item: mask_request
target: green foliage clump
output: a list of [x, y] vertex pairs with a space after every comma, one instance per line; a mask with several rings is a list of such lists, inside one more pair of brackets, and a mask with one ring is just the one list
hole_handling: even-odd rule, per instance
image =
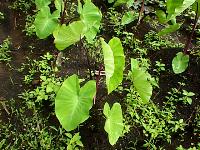
[[124, 128], [122, 112], [121, 105], [118, 103], [114, 103], [111, 109], [108, 103], [105, 103], [104, 107], [103, 112], [106, 117], [106, 120], [104, 128], [105, 130], [108, 134], [110, 144], [112, 145], [116, 144], [117, 141], [120, 136], [122, 136], [122, 133]]
[[0, 13], [0, 22], [2, 22], [5, 18], [4, 14], [1, 12]]
[[158, 35], [156, 32], [152, 31], [148, 32], [145, 36], [144, 41], [144, 43], [146, 46], [147, 47], [153, 50], [160, 50], [160, 48], [182, 48], [184, 45], [181, 43], [176, 43], [172, 42], [172, 40], [163, 39], [159, 36]]
[[185, 124], [183, 120], [184, 119], [178, 119], [174, 118], [174, 114], [175, 110], [174, 106], [165, 106], [161, 109], [155, 104], [151, 101], [147, 104], [145, 104], [141, 103], [141, 100], [139, 100], [138, 96], [135, 91], [131, 88], [128, 95], [127, 96], [127, 110], [129, 118], [129, 122], [133, 124], [133, 126], [139, 126], [143, 128], [143, 132], [144, 134], [147, 138], [145, 146], [149, 147], [151, 142], [155, 144], [159, 139], [165, 140], [169, 142], [171, 142], [171, 134], [176, 132], [180, 130], [184, 130]]
[[26, 18], [26, 22], [25, 27], [23, 31], [23, 33], [24, 31], [26, 35], [30, 37], [31, 36], [35, 35], [36, 30], [35, 29], [34, 21], [35, 19], [35, 15], [30, 16], [32, 15], [27, 15]]
[[11, 8], [13, 9], [22, 11], [24, 13], [28, 13], [28, 10], [29, 12], [34, 4], [35, 0], [17, 0], [13, 2], [10, 7]]
[[3, 42], [0, 46], [0, 61], [4, 62], [8, 62], [11, 61], [10, 51], [11, 53], [10, 48], [11, 44], [11, 40], [12, 39], [8, 38], [3, 41]]
[[1, 134], [0, 139], [0, 149], [8, 150], [15, 149], [29, 149], [52, 150], [50, 149], [59, 150], [63, 150], [67, 149], [69, 150], [80, 149], [84, 146], [83, 145], [80, 138], [79, 133], [77, 133], [74, 135], [68, 133], [61, 128], [50, 124], [49, 121], [50, 118], [48, 116], [44, 116], [44, 114], [42, 111], [36, 110], [36, 107], [28, 108], [27, 103], [28, 102], [11, 99], [8, 103], [7, 101], [6, 104], [10, 107], [9, 112], [9, 117], [7, 121], [2, 121], [1, 119], [0, 130]]
[[53, 56], [51, 54], [47, 53], [46, 55], [40, 57], [43, 59], [39, 60], [35, 60], [31, 61], [29, 59], [29, 64], [24, 64], [19, 71], [23, 71], [27, 69], [28, 69], [28, 74], [26, 74], [24, 78], [24, 82], [27, 84], [34, 84], [38, 86], [35, 89], [26, 91], [21, 94], [20, 97], [21, 98], [25, 100], [29, 105], [30, 109], [33, 105], [42, 106], [43, 102], [46, 101], [50, 101], [52, 106], [54, 103], [56, 94], [59, 89], [61, 85], [63, 80], [59, 77], [56, 77], [55, 71], [52, 65], [51, 67], [50, 65], [53, 60]]
[[25, 84], [29, 84], [33, 82], [33, 80], [38, 78], [39, 77], [37, 73], [38, 73], [42, 76], [46, 76], [47, 77], [52, 75], [56, 70], [56, 68], [54, 68], [51, 64], [53, 61], [53, 55], [51, 55], [48, 51], [45, 55], [40, 57], [41, 60], [34, 60], [28, 59], [29, 62], [26, 64], [22, 64], [21, 68], [17, 71], [22, 72], [26, 70], [29, 72], [24, 76], [24, 82]]
[[189, 91], [188, 93], [188, 91], [183, 89], [183, 90], [178, 89], [176, 88], [172, 88], [170, 92], [168, 92], [169, 96], [165, 97], [169, 100], [167, 101], [170, 102], [176, 103], [180, 102], [186, 105], [186, 104], [190, 104], [191, 106], [192, 102], [192, 97], [196, 94], [194, 93]]

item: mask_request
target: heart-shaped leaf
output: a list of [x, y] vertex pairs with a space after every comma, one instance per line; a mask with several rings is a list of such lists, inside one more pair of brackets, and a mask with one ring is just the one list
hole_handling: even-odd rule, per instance
[[121, 25], [125, 25], [130, 23], [137, 19], [139, 16], [139, 14], [134, 12], [135, 11], [128, 11], [130, 12], [126, 12], [123, 16], [121, 21]]
[[187, 69], [189, 61], [189, 55], [186, 55], [182, 52], [180, 52], [175, 55], [177, 56], [173, 58], [172, 63], [172, 67], [175, 74], [179, 74], [183, 72]]
[[148, 74], [146, 74], [143, 70], [135, 69], [132, 72], [133, 79], [133, 83], [135, 88], [143, 102], [144, 103], [148, 103], [152, 95], [152, 86], [148, 80]]
[[106, 76], [106, 84], [108, 89], [108, 93], [110, 93], [117, 88], [120, 83], [122, 82], [123, 78], [123, 74], [125, 63], [125, 58], [122, 45], [120, 39], [115, 37], [111, 39], [108, 44], [105, 42], [103, 38], [101, 38], [102, 47], [103, 51], [105, 68]]
[[59, 24], [58, 21], [59, 16], [57, 11], [53, 11], [55, 12], [52, 14], [50, 12], [50, 8], [48, 7], [42, 7], [41, 9], [36, 16], [34, 23], [34, 24], [36, 28], [36, 32], [37, 36], [41, 39], [43, 39], [47, 37], [51, 34], [52, 34], [55, 29], [58, 25]]
[[71, 76], [65, 80], [58, 92], [55, 101], [55, 112], [58, 119], [65, 130], [70, 131], [75, 129], [79, 126], [78, 125], [82, 123], [89, 118], [89, 111], [91, 108], [93, 104], [93, 99], [96, 93], [96, 85], [95, 81], [90, 81], [85, 84], [82, 88], [80, 88], [78, 76], [77, 75], [73, 75]]
[[63, 50], [73, 44], [77, 42], [82, 38], [85, 31], [86, 30], [85, 25], [82, 21], [74, 21], [74, 22], [70, 24], [67, 27], [64, 23], [62, 26], [58, 26], [53, 33], [54, 38], [55, 38], [54, 42], [56, 46], [57, 49], [59, 50]]
[[79, 5], [78, 9], [80, 13], [80, 18], [82, 22], [86, 25], [87, 29], [86, 33], [84, 34], [88, 42], [91, 43], [95, 37], [98, 32], [99, 32], [99, 28], [101, 23], [100, 24], [102, 17], [102, 15], [98, 7], [97, 7], [89, 0], [87, 0], [83, 6], [82, 10], [81, 7], [81, 3], [79, 3]]
[[111, 110], [108, 103], [105, 103], [103, 112], [106, 117], [106, 120], [104, 128], [105, 130], [108, 134], [110, 144], [112, 145], [116, 144], [117, 141], [122, 134], [123, 128], [124, 130], [123, 119], [121, 105], [118, 103], [114, 103], [113, 108], [112, 106]]
[[152, 95], [152, 91], [153, 89], [151, 83], [152, 82], [148, 79], [152, 79], [151, 78], [150, 74], [143, 69], [139, 67], [139, 64], [137, 60], [135, 59], [131, 59], [132, 78], [132, 81], [134, 85], [135, 89], [138, 93], [140, 97], [143, 102], [144, 103], [148, 103]]

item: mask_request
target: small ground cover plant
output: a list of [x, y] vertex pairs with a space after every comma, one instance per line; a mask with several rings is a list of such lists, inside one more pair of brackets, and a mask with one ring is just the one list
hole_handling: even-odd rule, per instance
[[4, 39], [0, 46], [0, 61], [3, 62], [7, 62], [11, 61], [11, 57], [10, 54], [11, 50], [10, 52], [11, 47], [10, 49], [11, 45], [11, 39], [10, 38], [6, 38], [5, 41]]

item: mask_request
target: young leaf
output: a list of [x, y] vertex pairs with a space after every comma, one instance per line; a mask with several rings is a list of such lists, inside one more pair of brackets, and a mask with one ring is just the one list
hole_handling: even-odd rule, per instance
[[108, 0], [108, 3], [113, 3], [115, 1], [113, 0]]
[[64, 4], [63, 0], [55, 0], [54, 2], [56, 9], [60, 12], [62, 12], [64, 9]]
[[111, 111], [108, 103], [105, 103], [104, 107], [104, 111], [103, 112], [106, 117], [106, 120], [104, 128], [105, 130], [108, 134], [110, 144], [112, 145], [116, 144], [117, 141], [122, 134], [123, 129], [124, 127], [123, 123], [123, 119], [121, 105], [118, 103], [114, 103], [113, 108], [112, 106]]
[[139, 95], [143, 102], [144, 103], [148, 103], [152, 95], [152, 90], [153, 90], [152, 86], [148, 80], [148, 74], [147, 74], [142, 70], [137, 69], [133, 69], [132, 73], [133, 81], [134, 86]]
[[36, 3], [37, 10], [39, 10], [44, 7], [48, 7], [48, 6], [51, 2], [51, 0], [35, 0], [35, 5]]
[[79, 21], [74, 21], [74, 22], [70, 24], [67, 27], [64, 23], [62, 26], [58, 26], [53, 33], [54, 38], [55, 38], [54, 42], [56, 46], [57, 49], [59, 50], [63, 50], [73, 44], [77, 42], [82, 38], [86, 28], [85, 29], [85, 24], [83, 22]]
[[130, 12], [126, 12], [123, 16], [121, 21], [121, 25], [125, 25], [130, 23], [137, 19], [139, 16], [139, 14], [134, 12], [135, 11], [128, 11]]
[[116, 1], [113, 6], [115, 7], [119, 6], [128, 2], [130, 0], [116, 0]]
[[187, 69], [189, 61], [189, 55], [186, 55], [182, 52], [180, 52], [175, 55], [177, 56], [173, 58], [172, 65], [173, 70], [175, 74], [179, 74], [183, 72]]
[[52, 14], [50, 12], [50, 8], [48, 7], [43, 7], [38, 13], [36, 16], [34, 23], [34, 24], [36, 28], [36, 35], [41, 39], [43, 39], [47, 37], [51, 34], [52, 34], [55, 29], [58, 25], [58, 16], [59, 18], [57, 11], [53, 11], [55, 12]]
[[79, 81], [77, 75], [72, 75], [64, 81], [56, 96], [55, 103], [55, 112], [58, 119], [61, 124], [65, 130], [70, 131], [75, 129], [79, 126], [78, 125], [82, 123], [89, 118], [89, 111], [91, 108], [93, 104], [93, 97], [95, 96], [96, 90], [96, 85], [95, 81], [90, 81], [85, 84], [82, 88], [80, 88]]
[[182, 24], [181, 24], [175, 23], [177, 24], [167, 26], [167, 27], [161, 30], [158, 34], [160, 36], [166, 35], [166, 34], [174, 32], [179, 29]]
[[160, 23], [166, 23], [167, 21], [166, 15], [164, 11], [160, 10], [158, 10], [157, 9], [156, 14]]
[[105, 68], [106, 76], [106, 84], [108, 89], [108, 93], [110, 93], [117, 88], [120, 83], [122, 82], [123, 78], [123, 72], [125, 64], [125, 58], [122, 45], [120, 39], [115, 37], [111, 39], [108, 44], [105, 42], [103, 38], [101, 38], [102, 47], [103, 51]]
[[99, 32], [100, 23], [102, 18], [102, 15], [99, 9], [89, 0], [87, 0], [83, 6], [82, 10], [80, 7], [81, 7], [79, 3], [79, 9], [78, 9], [80, 14], [80, 18], [82, 22], [86, 25], [87, 29], [87, 32], [84, 34], [88, 42], [91, 43], [95, 37], [97, 33], [98, 32]]
[[177, 16], [178, 16], [185, 10], [191, 6], [195, 1], [196, 0], [167, 0], [167, 11], [168, 13], [167, 20], [170, 20], [176, 17]]
[[132, 81], [136, 90], [138, 93], [140, 97], [143, 102], [144, 103], [148, 103], [152, 95], [152, 91], [153, 89], [151, 83], [152, 82], [148, 80], [151, 78], [151, 77], [149, 73], [144, 71], [145, 70], [140, 69], [139, 66], [138, 61], [135, 59], [131, 59], [131, 63], [132, 77]]

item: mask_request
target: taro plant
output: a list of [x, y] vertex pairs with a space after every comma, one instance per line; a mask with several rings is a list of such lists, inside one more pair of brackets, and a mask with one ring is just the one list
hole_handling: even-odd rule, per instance
[[[89, 81], [81, 88], [80, 88], [78, 76], [76, 75], [72, 75], [65, 80], [58, 92], [55, 101], [55, 109], [56, 115], [61, 124], [65, 130], [70, 131], [75, 129], [82, 123], [89, 118], [89, 111], [93, 104], [93, 99], [95, 98], [96, 90], [98, 86], [98, 82], [96, 85], [95, 81]], [[122, 82], [123, 78], [123, 72], [125, 63], [125, 59], [122, 45], [120, 39], [113, 37], [108, 44], [107, 44], [102, 37], [101, 39], [104, 58], [106, 77], [106, 84], [108, 89], [108, 93], [110, 93], [117, 88], [120, 83]], [[122, 118], [122, 114], [121, 105], [118, 103], [114, 104], [112, 109], [110, 109], [107, 103], [104, 108], [104, 113], [107, 118], [105, 125], [105, 130], [109, 135], [109, 140], [112, 146], [114, 145], [122, 134], [123, 127]]]
[[120, 136], [122, 136], [122, 132], [124, 128], [123, 121], [122, 111], [121, 106], [119, 103], [114, 103], [111, 109], [108, 103], [105, 103], [103, 112], [106, 117], [106, 120], [104, 128], [105, 130], [108, 134], [110, 144], [113, 145], [116, 143]]
[[103, 38], [101, 38], [102, 47], [103, 51], [105, 68], [106, 78], [106, 83], [108, 91], [108, 95], [109, 94], [118, 87], [118, 85], [122, 82], [123, 78], [123, 72], [125, 64], [125, 58], [122, 45], [120, 39], [115, 37], [111, 39], [108, 44], [105, 42]]
[[57, 94], [55, 101], [55, 112], [58, 119], [65, 130], [70, 131], [75, 129], [79, 126], [78, 125], [82, 123], [89, 118], [89, 111], [92, 107], [93, 103], [93, 99], [96, 93], [96, 85], [95, 81], [89, 81], [81, 88], [80, 88], [78, 76], [76, 75], [72, 75], [65, 80]]
[[79, 0], [78, 5], [78, 12], [80, 16], [79, 19], [73, 22], [68, 24], [65, 21], [67, 0], [55, 0], [54, 3], [56, 9], [55, 11], [51, 13], [50, 10], [49, 4], [51, 3], [51, 0], [36, 0], [35, 2], [38, 12], [36, 16], [34, 24], [36, 28], [36, 32], [37, 36], [41, 39], [44, 39], [51, 35], [52, 33], [55, 39], [54, 42], [57, 49], [59, 50], [63, 50], [71, 45], [76, 43], [77, 42], [82, 38], [85, 36], [88, 42], [91, 43], [99, 31], [100, 24], [102, 16], [101, 12], [100, 11], [91, 1], [92, 0], [86, 0], [84, 5], [82, 6], [81, 2]]
[[183, 52], [180, 52], [175, 55], [177, 56], [173, 58], [172, 65], [173, 70], [175, 74], [178, 74], [183, 72], [187, 69], [189, 61], [189, 51], [191, 43], [195, 30], [197, 26], [198, 20], [200, 13], [200, 7], [199, 9], [200, 2], [199, 0], [195, 0], [197, 1], [192, 5], [193, 9], [196, 13], [194, 23], [193, 25], [191, 34], [189, 36], [184, 48]]
[[159, 32], [159, 35], [164, 35], [175, 31], [179, 29], [181, 25], [181, 24], [176, 23], [176, 17], [178, 16], [184, 11], [192, 5], [193, 7], [193, 9], [196, 13], [195, 19], [191, 35], [190, 35], [186, 44], [183, 52], [181, 52], [177, 53], [172, 62], [172, 67], [175, 74], [178, 74], [183, 72], [187, 69], [189, 61], [189, 57], [188, 52], [195, 29], [196, 28], [199, 16], [199, 0], [179, 0], [175, 1], [171, 0], [167, 0], [167, 15], [164, 11], [160, 10], [157, 11], [156, 14], [157, 15], [160, 22], [162, 23], [166, 23], [170, 21], [171, 21], [172, 25], [167, 26], [167, 27]]
[[132, 81], [136, 92], [137, 92], [141, 99], [143, 103], [148, 103], [152, 95], [152, 92], [153, 88], [151, 84], [151, 76], [144, 68], [140, 67], [138, 61], [135, 59], [131, 59], [131, 81]]
[[180, 15], [181, 15], [181, 13], [192, 5], [195, 1], [196, 0], [175, 0], [177, 1], [171, 0], [167, 0], [166, 4], [167, 6], [167, 13], [166, 13], [162, 10], [157, 10], [156, 13], [157, 17], [158, 15], [158, 20], [162, 23], [167, 24], [165, 23], [171, 22], [172, 24], [167, 26], [167, 27], [160, 31], [159, 34], [160, 35], [162, 35], [173, 32], [179, 29], [181, 25], [182, 24], [177, 23], [176, 21], [176, 17]]

